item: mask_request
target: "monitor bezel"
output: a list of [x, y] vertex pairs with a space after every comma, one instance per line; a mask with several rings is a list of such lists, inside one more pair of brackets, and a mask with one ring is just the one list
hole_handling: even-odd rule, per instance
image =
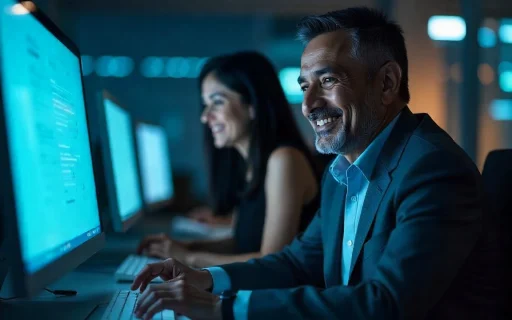
[[[1, 116], [0, 121], [0, 154], [5, 155], [0, 157], [0, 173], [6, 179], [0, 179], [0, 191], [3, 196], [2, 200], [4, 221], [4, 248], [6, 249], [8, 262], [14, 283], [12, 290], [17, 296], [30, 297], [37, 294], [46, 287], [77, 267], [104, 247], [105, 239], [98, 207], [98, 214], [100, 233], [32, 274], [27, 273], [23, 263], [16, 205], [14, 198], [14, 183], [11, 171], [11, 162], [9, 156], [9, 143], [5, 117]], [[90, 149], [92, 158], [92, 145], [83, 77], [82, 62], [78, 47], [57, 27], [39, 7], [36, 6], [28, 12], [39, 22], [78, 58], [85, 111], [85, 117]], [[5, 115], [3, 92], [3, 80], [0, 76], [0, 114]], [[4, 72], [1, 63], [0, 64], [0, 75]], [[98, 191], [95, 185], [96, 197]], [[22, 1], [17, 2], [23, 6]], [[96, 185], [96, 180], [94, 176], [93, 178]], [[0, 59], [2, 54], [0, 50]]]
[[[160, 210], [171, 205], [174, 199], [175, 193], [175, 186], [173, 178], [171, 154], [170, 149], [169, 139], [164, 127], [162, 124], [145, 120], [136, 120], [134, 123], [134, 134], [136, 143], [139, 175], [141, 180], [142, 193], [142, 197], [145, 209], [148, 213]], [[144, 185], [142, 182], [143, 177], [142, 169], [142, 165], [140, 162], [140, 143], [137, 132], [139, 125], [148, 125], [160, 127], [164, 130], [166, 139], [166, 145], [168, 154], [170, 159], [169, 168], [171, 183], [173, 187], [173, 194], [169, 198], [150, 203], [146, 202], [144, 192]]]
[[136, 166], [138, 166], [137, 151], [135, 143], [136, 139], [133, 133], [133, 116], [127, 107], [122, 103], [112, 94], [106, 90], [102, 90], [99, 94], [98, 113], [99, 119], [99, 131], [98, 129], [102, 153], [103, 166], [105, 177], [105, 189], [107, 190], [108, 202], [106, 210], [110, 216], [111, 220], [111, 224], [114, 232], [122, 233], [127, 231], [139, 221], [143, 217], [144, 209], [144, 203], [142, 191], [141, 178], [137, 167], [136, 172], [137, 182], [139, 186], [139, 191], [142, 203], [141, 209], [131, 214], [127, 220], [123, 221], [119, 211], [117, 193], [115, 185], [115, 180], [110, 147], [110, 139], [108, 133], [107, 122], [105, 108], [105, 100], [109, 100], [128, 113], [131, 118], [130, 128], [132, 129], [132, 135], [134, 147]]

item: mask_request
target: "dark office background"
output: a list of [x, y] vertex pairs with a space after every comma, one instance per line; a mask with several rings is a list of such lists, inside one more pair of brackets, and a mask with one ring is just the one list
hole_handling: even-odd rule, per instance
[[[220, 54], [249, 49], [259, 50], [269, 56], [283, 77], [283, 85], [288, 92], [305, 139], [313, 145], [313, 131], [302, 117], [300, 107], [300, 95], [292, 96], [297, 89], [295, 71], [300, 64], [301, 44], [295, 40], [295, 25], [302, 16], [357, 5], [366, 5], [383, 9], [404, 27], [409, 52], [411, 101], [410, 106], [414, 112], [427, 112], [460, 143], [481, 168], [486, 154], [492, 149], [512, 147], [512, 19], [512, 0], [469, 1], [439, 0], [364, 0], [360, 1], [310, 0], [191, 0], [185, 1], [125, 0], [76, 0], [35, 1], [78, 45], [83, 56], [86, 94], [90, 106], [96, 102], [96, 92], [106, 88], [133, 112], [135, 118], [162, 123], [169, 133], [173, 171], [178, 195], [204, 201], [206, 190], [202, 137], [203, 128], [199, 121], [200, 110], [197, 74], [205, 58]], [[454, 41], [436, 40], [436, 34], [429, 31], [429, 18], [439, 15], [464, 18], [466, 26], [465, 38]]]

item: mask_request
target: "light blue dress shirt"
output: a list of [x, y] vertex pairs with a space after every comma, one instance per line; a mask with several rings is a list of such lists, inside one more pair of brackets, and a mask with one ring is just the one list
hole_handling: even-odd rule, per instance
[[367, 192], [371, 177], [379, 155], [393, 128], [398, 118], [398, 115], [370, 144], [360, 156], [351, 164], [344, 156], [339, 155], [330, 166], [329, 170], [334, 179], [339, 183], [346, 186], [344, 217], [344, 227], [342, 247], [342, 281], [344, 285], [348, 284], [350, 268], [351, 264], [355, 238], [364, 202]]
[[[352, 165], [344, 156], [340, 155], [336, 158], [329, 168], [330, 173], [337, 182], [347, 187], [344, 212], [344, 224], [342, 254], [342, 280], [344, 285], [348, 284], [349, 275], [354, 243], [361, 212], [373, 171], [377, 162], [378, 157], [399, 117], [398, 114], [388, 125], [372, 142]], [[210, 268], [206, 268], [212, 276], [213, 282], [213, 293], [218, 294], [231, 289], [231, 282], [227, 273], [220, 267], [214, 267]], [[251, 291], [243, 290], [238, 292], [234, 304], [234, 314], [235, 320], [248, 320], [248, 307]]]

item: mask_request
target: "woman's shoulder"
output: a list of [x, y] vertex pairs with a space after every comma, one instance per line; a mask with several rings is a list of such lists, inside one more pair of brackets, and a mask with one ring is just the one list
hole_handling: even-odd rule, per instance
[[301, 168], [305, 165], [309, 165], [307, 156], [305, 151], [298, 148], [298, 147], [291, 145], [281, 145], [277, 147], [270, 153], [267, 165], [268, 170], [275, 169], [281, 170], [286, 168], [285, 167], [297, 168]]

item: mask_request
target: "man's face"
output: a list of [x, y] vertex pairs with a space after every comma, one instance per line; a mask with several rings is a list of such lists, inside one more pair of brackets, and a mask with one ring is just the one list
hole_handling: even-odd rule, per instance
[[379, 125], [382, 113], [378, 87], [368, 77], [368, 67], [351, 55], [352, 39], [348, 33], [341, 30], [320, 35], [311, 40], [305, 49], [301, 58], [301, 74], [299, 78], [299, 83], [304, 93], [302, 109], [304, 115], [310, 122], [316, 134], [316, 149], [322, 153], [347, 154], [362, 149], [369, 141]]

